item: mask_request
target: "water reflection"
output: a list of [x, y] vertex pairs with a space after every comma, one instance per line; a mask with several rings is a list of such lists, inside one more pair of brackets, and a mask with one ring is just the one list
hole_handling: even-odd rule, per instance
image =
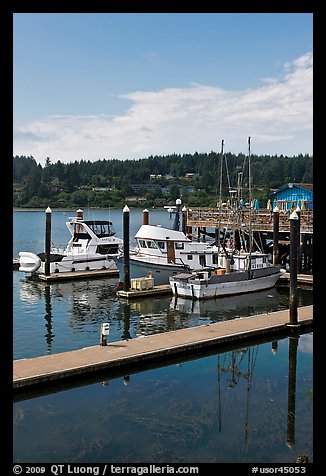
[[[292, 463], [306, 455], [312, 463], [312, 406], [307, 394], [311, 386], [311, 353], [299, 350], [307, 346], [299, 344], [299, 339], [311, 341], [312, 335], [304, 334], [278, 340], [278, 353], [272, 356], [271, 350], [272, 342], [261, 342], [255, 345], [218, 353], [197, 359], [180, 361], [179, 365], [172, 365], [114, 378], [103, 378], [94, 384], [20, 401], [14, 404], [14, 461], [41, 463], [71, 462], [78, 463], [114, 461], [118, 463], [200, 463], [230, 463], [253, 462]], [[277, 384], [287, 379], [289, 384], [285, 386]], [[51, 424], [51, 434], [46, 430]], [[301, 351], [300, 360], [296, 358]]]
[[46, 321], [46, 332], [45, 337], [47, 345], [47, 353], [51, 353], [52, 348], [51, 344], [54, 337], [52, 321], [52, 313], [51, 294], [51, 290], [49, 285], [46, 285], [44, 289], [44, 291], [45, 309], [46, 313], [44, 317]]
[[[284, 288], [275, 289], [245, 295], [198, 301], [176, 297], [165, 296], [127, 301], [118, 299], [116, 295], [117, 280], [112, 278], [83, 281], [68, 281], [48, 284], [28, 278], [18, 281], [20, 301], [15, 303], [15, 317], [14, 324], [17, 330], [14, 334], [15, 359], [65, 351], [98, 344], [102, 322], [110, 323], [110, 333], [109, 338], [111, 342], [201, 325], [288, 308], [288, 290]], [[311, 304], [312, 298], [311, 291], [299, 290], [299, 305]], [[46, 319], [46, 332], [41, 343], [40, 323], [42, 319]], [[27, 314], [32, 314], [32, 318], [27, 320]]]

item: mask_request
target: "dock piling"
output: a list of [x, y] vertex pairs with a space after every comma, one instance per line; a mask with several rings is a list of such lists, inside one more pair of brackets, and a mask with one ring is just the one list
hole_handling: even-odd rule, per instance
[[298, 326], [298, 318], [297, 320], [298, 312], [297, 282], [298, 266], [298, 246], [300, 230], [299, 229], [299, 222], [297, 213], [294, 210], [289, 217], [290, 221], [290, 283], [289, 300], [290, 326]]
[[144, 209], [143, 212], [143, 225], [148, 225], [149, 223], [149, 213], [148, 209]]
[[273, 211], [273, 265], [277, 265], [279, 262], [279, 210], [277, 206], [276, 206]]
[[129, 291], [130, 287], [130, 265], [129, 242], [129, 235], [130, 213], [130, 208], [126, 205], [123, 210], [123, 241], [124, 263], [124, 272], [123, 291]]
[[48, 276], [50, 275], [50, 263], [51, 243], [51, 227], [52, 211], [50, 207], [47, 207], [46, 212], [46, 222], [45, 243], [45, 275]]

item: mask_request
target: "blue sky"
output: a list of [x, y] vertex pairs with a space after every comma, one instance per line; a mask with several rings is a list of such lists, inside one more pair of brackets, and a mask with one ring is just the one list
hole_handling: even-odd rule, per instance
[[226, 150], [234, 153], [247, 152], [247, 137], [251, 136], [251, 149], [254, 154], [312, 154], [313, 72], [313, 14], [304, 13], [40, 13], [14, 13], [13, 18], [13, 59], [14, 155], [31, 155], [43, 166], [46, 157], [66, 163], [83, 159], [92, 161], [105, 158], [134, 159], [155, 155], [218, 151], [223, 138]]

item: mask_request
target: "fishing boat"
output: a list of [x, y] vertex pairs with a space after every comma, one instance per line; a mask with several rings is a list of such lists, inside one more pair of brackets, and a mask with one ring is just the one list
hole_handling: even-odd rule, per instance
[[273, 265], [267, 262], [267, 255], [262, 253], [256, 253], [251, 255], [251, 267], [246, 266], [248, 262], [248, 254], [245, 252], [243, 256], [234, 257], [237, 262], [239, 258], [239, 264], [245, 266], [245, 268], [234, 272], [231, 268], [227, 273], [226, 268], [221, 268], [201, 270], [190, 273], [182, 273], [170, 276], [169, 281], [174, 295], [194, 299], [204, 299], [241, 294], [268, 289], [273, 287], [281, 276], [286, 271], [278, 266]]
[[[228, 251], [224, 249], [224, 253], [219, 255], [218, 260], [218, 266], [213, 268], [199, 269], [195, 269], [191, 272], [181, 273], [169, 277], [169, 281], [173, 294], [186, 298], [197, 299], [206, 299], [247, 293], [272, 288], [285, 271], [280, 266], [271, 264], [268, 260], [268, 254], [258, 250], [253, 250], [253, 236], [251, 222], [251, 216], [253, 212], [254, 204], [251, 194], [250, 149], [250, 136], [248, 140], [249, 150], [248, 156], [249, 190], [249, 195], [248, 199], [249, 207], [249, 229], [240, 231], [247, 234], [246, 244], [247, 250], [243, 248], [230, 250]], [[228, 187], [232, 195], [233, 216], [236, 217], [237, 213], [241, 208], [238, 203], [244, 202], [241, 196], [242, 187], [236, 188]], [[221, 157], [223, 158], [223, 140]]]
[[[71, 237], [65, 248], [60, 248], [52, 246], [48, 257], [50, 274], [80, 271], [84, 272], [104, 269], [113, 270], [117, 270], [116, 264], [113, 258], [117, 256], [123, 244], [123, 240], [117, 237], [112, 222], [105, 220], [83, 220], [83, 211], [78, 209], [75, 217], [70, 217], [66, 223], [68, 229]], [[30, 252], [23, 251], [19, 253], [19, 271], [32, 274], [45, 274], [45, 270], [47, 254], [43, 252], [37, 254]]]

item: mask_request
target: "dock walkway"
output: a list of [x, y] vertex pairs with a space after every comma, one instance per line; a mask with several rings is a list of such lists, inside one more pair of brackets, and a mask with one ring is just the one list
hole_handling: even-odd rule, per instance
[[[168, 363], [169, 358], [188, 354], [197, 350], [236, 344], [244, 345], [250, 340], [283, 334], [290, 333], [293, 328], [288, 326], [289, 320], [289, 309], [270, 313], [247, 317], [152, 335], [144, 336], [129, 340], [113, 342], [105, 346], [98, 345], [77, 350], [34, 358], [17, 360], [13, 361], [13, 385], [14, 391], [20, 390], [24, 391], [52, 384], [59, 384], [77, 378], [84, 378], [97, 372], [101, 372], [110, 370], [115, 371], [137, 366], [147, 365], [151, 362], [161, 362]], [[313, 306], [298, 307], [298, 330], [312, 326], [313, 318]]]

